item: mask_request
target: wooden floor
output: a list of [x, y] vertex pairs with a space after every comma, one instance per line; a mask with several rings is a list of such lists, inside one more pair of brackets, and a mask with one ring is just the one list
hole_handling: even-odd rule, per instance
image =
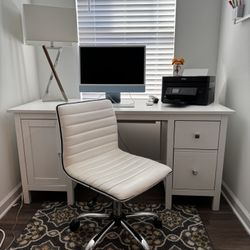
[[[196, 205], [199, 211], [201, 217], [206, 227], [215, 250], [250, 250], [250, 236], [248, 235], [231, 209], [223, 198], [221, 202], [221, 209], [217, 212], [211, 211], [211, 198], [197, 197], [178, 197], [174, 197], [174, 204], [185, 204]], [[66, 196], [64, 193], [44, 192], [34, 192], [32, 195], [33, 202], [29, 205], [24, 205], [18, 218], [17, 226], [14, 231], [15, 235], [19, 235], [22, 231], [37, 209], [39, 209], [42, 202], [50, 200], [66, 200]], [[140, 202], [155, 203], [164, 202], [163, 186], [159, 185], [135, 199], [136, 202]], [[18, 207], [13, 207], [0, 221], [0, 228], [4, 229], [7, 233], [7, 237], [2, 249], [6, 247], [12, 239], [10, 232], [15, 221], [15, 217]], [[76, 191], [76, 200], [88, 200], [94, 197], [95, 193], [87, 189], [77, 186]], [[100, 201], [107, 199], [101, 196], [97, 199]]]

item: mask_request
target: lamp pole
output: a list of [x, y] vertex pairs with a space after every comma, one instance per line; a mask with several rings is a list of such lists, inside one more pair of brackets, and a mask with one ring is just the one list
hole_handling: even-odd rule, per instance
[[[62, 94], [65, 101], [68, 102], [68, 99], [66, 95], [60, 80], [57, 73], [55, 69], [55, 67], [57, 63], [56, 61], [54, 66], [51, 60], [50, 56], [47, 49], [45, 45], [42, 46], [42, 47], [46, 57], [51, 69], [53, 74], [55, 78], [59, 88]], [[50, 76], [50, 79], [47, 87], [46, 90], [47, 91], [49, 87], [50, 83], [52, 79], [52, 76]], [[58, 55], [56, 60], [58, 61], [59, 57]], [[59, 50], [59, 54], [60, 56], [60, 52]]]

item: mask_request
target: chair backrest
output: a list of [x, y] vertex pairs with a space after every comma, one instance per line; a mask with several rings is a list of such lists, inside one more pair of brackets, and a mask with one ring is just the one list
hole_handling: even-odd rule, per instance
[[62, 104], [57, 106], [57, 113], [61, 137], [62, 149], [62, 154], [63, 164], [65, 169], [69, 166], [86, 160], [118, 148], [117, 121], [111, 102], [108, 100], [98, 100], [96, 101], [92, 101], [73, 103]]

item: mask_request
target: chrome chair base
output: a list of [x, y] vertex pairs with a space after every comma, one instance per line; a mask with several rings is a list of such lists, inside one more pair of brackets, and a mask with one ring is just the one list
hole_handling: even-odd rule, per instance
[[121, 203], [115, 202], [114, 203], [114, 207], [112, 215], [96, 213], [91, 213], [81, 214], [75, 219], [70, 223], [70, 228], [73, 232], [77, 230], [80, 226], [80, 220], [86, 218], [98, 218], [102, 219], [106, 218], [111, 220], [111, 222], [109, 223], [97, 234], [88, 242], [85, 248], [85, 250], [93, 250], [98, 243], [113, 226], [121, 226], [130, 233], [133, 238], [141, 245], [144, 250], [150, 250], [150, 248], [143, 236], [136, 232], [126, 221], [126, 219], [140, 217], [153, 217], [154, 219], [154, 224], [156, 228], [161, 228], [161, 221], [159, 217], [156, 213], [150, 212], [142, 212], [126, 215], [121, 212]]

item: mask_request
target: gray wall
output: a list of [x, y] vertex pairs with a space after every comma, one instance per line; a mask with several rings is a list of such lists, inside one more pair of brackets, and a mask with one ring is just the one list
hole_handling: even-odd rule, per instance
[[219, 33], [221, 8], [221, 0], [177, 0], [176, 25], [176, 32], [175, 55], [178, 57], [183, 56], [185, 59], [185, 68], [208, 68], [211, 75], [215, 75], [216, 74]]
[[224, 1], [222, 13], [221, 32], [218, 63], [218, 77], [219, 81], [217, 87], [217, 99], [218, 101], [235, 110], [236, 112], [230, 119], [227, 138], [225, 162], [224, 175], [224, 181], [227, 186], [229, 191], [240, 209], [245, 212], [246, 219], [248, 219], [248, 226], [250, 230], [250, 197], [249, 193], [250, 187], [250, 123], [250, 39], [250, 20], [234, 25], [231, 19], [231, 10], [226, 1]]
[[0, 139], [0, 204], [16, 186], [20, 181], [19, 167], [16, 144], [13, 115], [6, 112], [7, 109], [20, 104], [30, 101], [39, 97], [39, 87], [37, 75], [37, 67], [35, 61], [35, 57], [34, 48], [29, 46], [23, 46], [22, 41], [21, 16], [21, 7], [23, 1], [17, 0], [1, 0], [0, 3]]

